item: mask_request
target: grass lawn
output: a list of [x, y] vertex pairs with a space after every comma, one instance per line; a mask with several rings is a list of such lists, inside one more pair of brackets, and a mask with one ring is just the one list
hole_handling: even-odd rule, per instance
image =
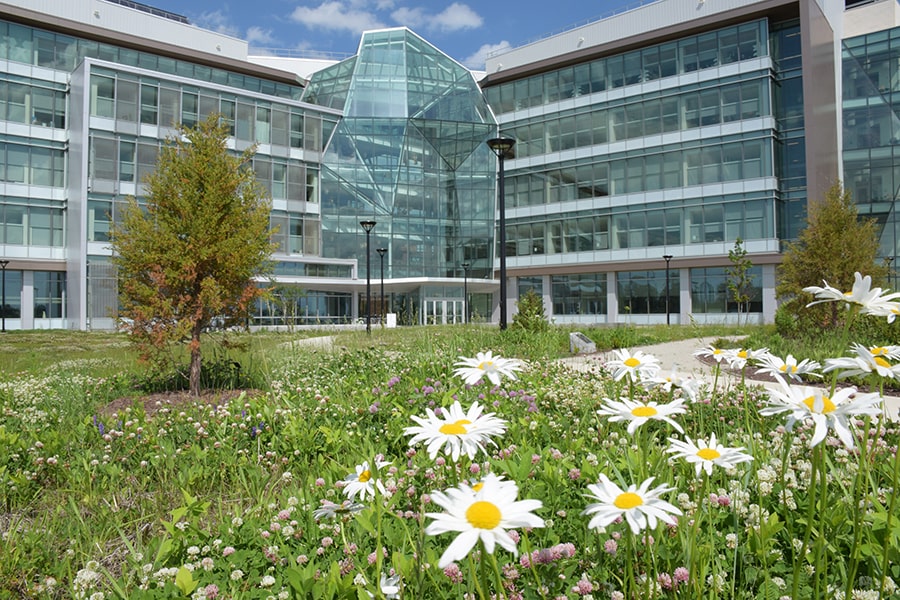
[[[568, 353], [568, 328], [537, 334], [477, 326], [334, 332], [330, 349], [298, 341], [317, 332], [229, 334], [228, 346], [206, 349], [213, 380], [240, 388], [227, 397], [171, 402], [157, 393], [177, 381], [140, 363], [123, 334], [72, 332], [7, 332], [0, 341], [0, 598], [193, 598], [621, 598], [900, 598], [900, 519], [897, 515], [898, 426], [876, 418], [877, 398], [791, 388], [797, 402], [779, 401], [752, 387], [704, 388], [693, 398], [669, 380], [648, 385], [654, 361], [625, 352], [602, 375], [570, 372], [554, 360]], [[771, 336], [766, 328], [613, 327], [580, 329], [606, 350], [689, 337]], [[491, 350], [494, 356], [473, 361], [476, 384], [455, 373], [459, 359]]]

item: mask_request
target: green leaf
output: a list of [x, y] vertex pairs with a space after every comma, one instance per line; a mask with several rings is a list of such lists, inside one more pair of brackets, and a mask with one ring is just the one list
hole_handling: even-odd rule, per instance
[[185, 596], [190, 596], [199, 583], [193, 580], [192, 572], [182, 565], [179, 569], [176, 575], [175, 582], [176, 585]]

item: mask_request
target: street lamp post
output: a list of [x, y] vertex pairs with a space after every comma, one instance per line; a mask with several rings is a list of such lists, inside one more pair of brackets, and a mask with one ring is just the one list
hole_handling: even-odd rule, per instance
[[359, 221], [361, 226], [366, 232], [366, 266], [367, 270], [366, 287], [366, 328], [367, 334], [371, 335], [371, 302], [370, 289], [371, 285], [370, 276], [370, 234], [377, 222], [370, 220]]
[[386, 312], [384, 308], [385, 293], [384, 286], [384, 257], [388, 250], [387, 248], [377, 248], [376, 251], [379, 254], [381, 263], [380, 265], [381, 287], [380, 291], [381, 301], [381, 322], [383, 328], [385, 324]]
[[666, 262], [666, 277], [665, 290], [666, 298], [665, 302], [666, 306], [666, 317], [667, 325], [670, 325], [670, 262], [673, 257], [674, 256], [666, 254], [668, 255], [663, 255], [663, 258]]
[[504, 331], [507, 327], [506, 257], [505, 194], [504, 177], [504, 159], [512, 156], [512, 149], [515, 144], [515, 139], [499, 137], [488, 140], [487, 144], [497, 157], [499, 162], [498, 187], [499, 231], [500, 284], [500, 329]]
[[2, 301], [0, 301], [0, 313], [2, 313], [2, 329], [0, 332], [6, 333], [5, 321], [6, 319], [6, 269], [10, 261], [6, 259], [0, 260], [0, 270], [2, 270]]
[[461, 265], [464, 271], [464, 323], [468, 325], [469, 321], [468, 296], [467, 285], [468, 271], [471, 265], [467, 262], [465, 262]]

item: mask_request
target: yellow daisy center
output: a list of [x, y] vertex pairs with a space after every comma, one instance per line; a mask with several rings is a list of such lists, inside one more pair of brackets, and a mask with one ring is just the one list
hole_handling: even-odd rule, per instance
[[[822, 396], [823, 404], [822, 414], [833, 412], [836, 408], [835, 404], [828, 397]], [[806, 398], [803, 402], [810, 410], [814, 410], [815, 398], [814, 396], [809, 396], [811, 397]]]
[[876, 355], [874, 356], [883, 355], [887, 355], [888, 352], [886, 348], [882, 347], [874, 347], [870, 349], [871, 354]]
[[479, 529], [492, 530], [498, 526], [502, 517], [500, 509], [492, 503], [487, 501], [475, 501], [466, 511], [466, 519], [472, 526]]
[[363, 483], [368, 482], [371, 478], [371, 473], [369, 469], [362, 471], [359, 475], [358, 481]]
[[781, 372], [785, 372], [796, 373], [798, 369], [799, 368], [795, 365], [790, 365], [784, 364], [786, 365], [783, 365], [779, 368]]
[[630, 357], [624, 361], [624, 365], [630, 368], [634, 368], [640, 365], [641, 364], [639, 360], [633, 357]]
[[874, 362], [879, 366], [890, 369], [892, 365], [886, 360], [880, 356], [876, 356], [872, 358], [874, 358]]
[[708, 461], [713, 461], [721, 456], [720, 452], [712, 448], [704, 448], [699, 450], [696, 454], [701, 458]]
[[657, 409], [651, 406], [639, 406], [634, 408], [631, 412], [633, 416], [638, 417], [650, 417], [654, 416], [658, 413]]
[[635, 493], [631, 492], [626, 492], [617, 496], [614, 501], [614, 504], [617, 508], [627, 510], [632, 509], [643, 504], [644, 503], [642, 497]]
[[481, 489], [483, 488], [484, 484], [483, 482], [479, 481], [472, 486], [473, 491], [477, 492], [482, 490]]
[[850, 297], [854, 294], [853, 293], [852, 291], [847, 291], [849, 292], [844, 292], [843, 296], [844, 295], [846, 297]]
[[745, 359], [748, 358], [748, 352], [745, 350], [740, 350], [737, 354], [738, 357], [741, 358]]
[[471, 424], [471, 421], [463, 418], [452, 423], [447, 423], [441, 426], [439, 430], [442, 433], [446, 435], [462, 435], [467, 433], [466, 425]]
[[718, 355], [723, 353], [723, 350], [721, 349], [716, 348], [712, 351], [714, 355]]
[[484, 361], [480, 363], [479, 364], [477, 368], [482, 371], [490, 369], [493, 365], [493, 361]]

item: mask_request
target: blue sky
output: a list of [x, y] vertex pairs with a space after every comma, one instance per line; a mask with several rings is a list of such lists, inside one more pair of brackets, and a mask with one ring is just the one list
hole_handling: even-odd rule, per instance
[[342, 58], [356, 53], [360, 33], [367, 29], [405, 25], [460, 62], [473, 69], [483, 69], [485, 55], [505, 46], [517, 47], [535, 39], [547, 36], [619, 11], [624, 7], [635, 7], [650, 0], [604, 0], [600, 1], [556, 0], [506, 0], [491, 2], [467, 0], [189, 0], [140, 0], [144, 3], [186, 16], [193, 24], [247, 40], [252, 47], [299, 51], [306, 55], [337, 53]]

